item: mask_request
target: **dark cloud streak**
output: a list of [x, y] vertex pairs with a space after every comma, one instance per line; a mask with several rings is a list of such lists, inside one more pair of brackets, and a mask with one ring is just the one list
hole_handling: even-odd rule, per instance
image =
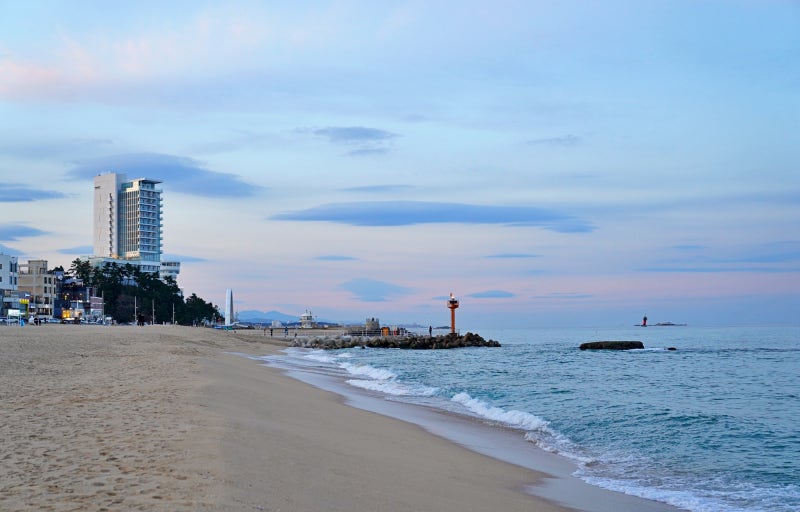
[[516, 296], [514, 293], [502, 290], [486, 290], [488, 291], [477, 292], [468, 294], [467, 297], [473, 298], [496, 299], [512, 298]]
[[316, 129], [312, 130], [312, 134], [326, 138], [333, 143], [345, 143], [347, 144], [369, 142], [380, 142], [396, 138], [396, 134], [383, 130], [372, 128], [355, 126], [349, 127], [329, 127]]
[[60, 192], [47, 190], [35, 189], [23, 184], [5, 183], [0, 183], [0, 203], [5, 202], [28, 202], [51, 199], [61, 199], [68, 196]]
[[191, 158], [157, 153], [132, 153], [106, 156], [80, 162], [66, 174], [71, 178], [90, 179], [103, 172], [127, 173], [129, 179], [144, 177], [163, 181], [165, 187], [174, 192], [205, 197], [251, 197], [264, 190], [264, 187], [245, 183], [235, 174], [212, 171], [202, 167], [201, 163]]
[[339, 288], [347, 291], [353, 294], [362, 302], [387, 302], [391, 297], [407, 295], [411, 293], [412, 289], [385, 282], [366, 278], [356, 278], [339, 285]]
[[571, 134], [555, 137], [531, 139], [525, 142], [529, 145], [541, 145], [563, 147], [572, 147], [577, 145], [581, 142], [581, 138]]
[[420, 224], [445, 223], [474, 224], [496, 224], [508, 226], [524, 226], [538, 227], [558, 232], [592, 232], [595, 228], [589, 222], [554, 211], [541, 208], [518, 206], [498, 206], [408, 201], [371, 201], [326, 204], [303, 210], [282, 213], [272, 216], [271, 220], [298, 221], [321, 221], [358, 226], [404, 226]]
[[22, 238], [40, 236], [49, 234], [48, 232], [40, 230], [36, 228], [29, 227], [22, 224], [0, 224], [0, 240], [5, 241], [17, 241]]

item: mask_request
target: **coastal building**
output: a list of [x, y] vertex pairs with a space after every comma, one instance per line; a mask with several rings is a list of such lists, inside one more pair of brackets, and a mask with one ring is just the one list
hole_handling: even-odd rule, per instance
[[58, 295], [57, 287], [58, 283], [55, 275], [47, 270], [48, 260], [30, 260], [26, 263], [19, 263], [18, 268], [18, 290], [29, 295], [28, 316], [53, 317], [54, 305]]
[[18, 285], [18, 266], [17, 257], [0, 253], [0, 295], [2, 295], [2, 303], [0, 306], [0, 316], [8, 318], [9, 310], [14, 310], [18, 311], [20, 306], [19, 302]]
[[316, 327], [313, 317], [312, 313], [308, 310], [306, 310], [305, 313], [300, 316], [300, 327], [303, 329], [311, 329]]
[[180, 271], [180, 261], [161, 261], [160, 270], [160, 278], [163, 282], [167, 277], [171, 277], [173, 280], [177, 281], [177, 277]]
[[128, 181], [125, 174], [107, 173], [96, 176], [94, 180], [93, 237], [93, 256], [89, 259], [92, 264], [98, 266], [108, 263], [112, 263], [120, 265], [129, 264], [136, 266], [143, 272], [154, 273], [162, 277], [169, 274], [176, 279], [180, 268], [179, 262], [161, 262], [163, 241], [162, 236], [162, 215], [163, 209], [162, 190], [156, 186], [162, 182], [153, 179], [139, 178]]

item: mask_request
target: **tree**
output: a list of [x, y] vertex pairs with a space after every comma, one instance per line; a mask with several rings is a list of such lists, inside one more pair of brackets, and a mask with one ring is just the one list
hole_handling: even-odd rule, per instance
[[178, 319], [179, 323], [187, 325], [193, 325], [201, 322], [205, 320], [213, 322], [216, 318], [216, 309], [212, 303], [207, 303], [202, 299], [193, 293], [185, 301], [184, 306]]
[[154, 273], [142, 272], [139, 267], [129, 264], [106, 263], [101, 266], [92, 267], [88, 261], [76, 259], [70, 268], [70, 275], [83, 280], [85, 286], [93, 286], [95, 296], [103, 296], [105, 316], [110, 316], [118, 322], [126, 323], [134, 320], [136, 313], [141, 313], [147, 322], [158, 321], [172, 321], [173, 315], [177, 323], [191, 325], [205, 320], [214, 321], [217, 315], [217, 309], [212, 303], [208, 303], [193, 293], [186, 301], [173, 277], [166, 277], [163, 281]]
[[71, 277], [81, 280], [85, 285], [90, 286], [92, 285], [92, 275], [93, 269], [91, 263], [87, 260], [81, 260], [80, 258], [76, 258], [72, 263], [67, 274]]

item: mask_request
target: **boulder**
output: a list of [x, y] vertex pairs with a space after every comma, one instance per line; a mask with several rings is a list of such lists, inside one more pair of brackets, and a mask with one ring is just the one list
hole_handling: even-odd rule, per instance
[[596, 341], [594, 342], [587, 342], [580, 345], [580, 350], [596, 350], [600, 349], [611, 350], [620, 350], [643, 349], [645, 345], [640, 341]]

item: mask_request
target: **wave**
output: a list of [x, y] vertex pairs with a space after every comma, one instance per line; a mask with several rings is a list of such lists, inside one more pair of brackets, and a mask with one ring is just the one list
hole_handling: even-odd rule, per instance
[[508, 411], [498, 407], [492, 406], [478, 399], [472, 397], [468, 394], [463, 392], [455, 395], [451, 400], [462, 405], [475, 414], [481, 417], [502, 423], [508, 426], [519, 428], [529, 431], [540, 431], [552, 434], [553, 432], [549, 427], [549, 423], [541, 418], [532, 414], [523, 411], [509, 410]]
[[367, 377], [376, 380], [382, 381], [397, 378], [396, 374], [388, 370], [373, 367], [369, 365], [360, 365], [344, 362], [339, 364], [339, 367], [345, 370], [351, 375]]
[[374, 380], [350, 379], [345, 382], [355, 387], [383, 393], [393, 396], [401, 396], [428, 397], [433, 396], [439, 391], [435, 388], [422, 386], [411, 386], [391, 380]]

